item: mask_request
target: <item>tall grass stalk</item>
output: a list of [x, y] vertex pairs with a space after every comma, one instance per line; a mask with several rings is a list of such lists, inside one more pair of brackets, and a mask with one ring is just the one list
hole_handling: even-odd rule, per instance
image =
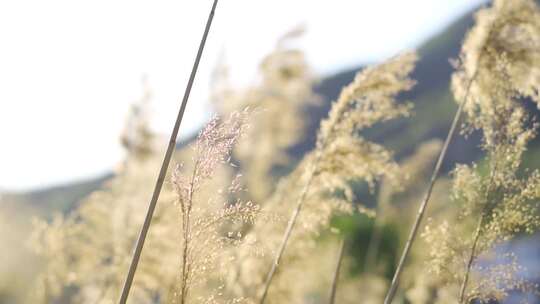
[[399, 280], [413, 244], [417, 237], [419, 228], [426, 211], [435, 183], [439, 176], [440, 170], [447, 153], [450, 144], [453, 138], [455, 133], [469, 95], [472, 84], [476, 78], [477, 74], [476, 71], [468, 85], [464, 98], [461, 102], [455, 115], [449, 131], [442, 148], [433, 172], [425, 195], [421, 203], [415, 220], [412, 227], [395, 272], [389, 289], [385, 298], [384, 304], [390, 304], [395, 297], [399, 283]]
[[[289, 221], [278, 251], [274, 259], [271, 269], [266, 278], [262, 295], [259, 302], [260, 304], [264, 303], [267, 297], [270, 285], [277, 270], [285, 249], [290, 238], [293, 229], [296, 223], [304, 202], [306, 198], [312, 182], [315, 175], [318, 169], [320, 160], [322, 157], [322, 149], [318, 149], [316, 157], [312, 166], [312, 170], [310, 170], [307, 180], [297, 201], [296, 206]], [[326, 140], [323, 144], [323, 146], [326, 146]]]
[[476, 252], [478, 241], [479, 241], [482, 228], [486, 214], [485, 209], [480, 216], [475, 230], [473, 244], [472, 242], [471, 251], [467, 263], [466, 267], [466, 271], [460, 288], [459, 301], [460, 304], [464, 303], [466, 291], [472, 266], [474, 262], [476, 256]]
[[119, 301], [120, 304], [125, 304], [128, 298], [129, 294], [144, 245], [145, 240], [150, 226], [155, 208], [165, 179], [172, 155], [176, 146], [176, 141], [180, 127], [191, 91], [206, 42], [214, 16], [218, 0], [214, 0], [206, 25], [198, 50], [192, 70], [185, 91], [180, 108], [168, 145], [159, 174], [149, 205], [144, 222], [139, 235], [125, 282], [123, 286], [121, 295]]
[[[345, 142], [349, 145], [361, 147], [355, 153], [366, 153], [365, 157], [358, 161], [353, 166], [357, 171], [351, 172], [371, 184], [383, 176], [394, 176], [393, 172], [397, 166], [391, 159], [390, 154], [380, 146], [356, 137], [360, 130], [370, 127], [379, 122], [385, 121], [402, 116], [409, 116], [411, 104], [397, 104], [395, 98], [399, 92], [408, 90], [414, 85], [414, 81], [408, 77], [413, 68], [418, 56], [414, 53], [405, 53], [377, 66], [368, 68], [357, 74], [353, 82], [344, 88], [338, 98], [333, 104], [327, 120], [322, 120], [312, 161], [307, 164], [305, 180], [274, 260], [270, 271], [267, 276], [259, 303], [264, 303], [274, 276], [278, 268], [286, 247], [315, 177], [321, 171], [351, 163], [350, 158], [346, 160], [333, 157], [328, 158], [329, 150], [340, 148], [339, 144]], [[335, 155], [334, 150], [330, 155]], [[345, 155], [350, 152], [345, 151]], [[374, 151], [376, 155], [371, 155]]]
[[496, 171], [496, 162], [490, 174], [490, 178], [485, 195], [484, 203], [474, 234], [470, 254], [467, 261], [466, 269], [462, 283], [460, 288], [459, 301], [460, 304], [463, 304], [465, 299], [466, 291], [472, 267], [477, 255], [477, 246], [480, 239], [482, 228], [489, 209], [489, 197], [491, 192], [494, 191], [493, 187]]
[[181, 284], [180, 303], [183, 304], [186, 302], [187, 296], [189, 289], [188, 281], [189, 279], [189, 273], [188, 269], [189, 265], [188, 260], [188, 252], [190, 249], [190, 226], [191, 214], [193, 203], [193, 197], [195, 190], [195, 180], [197, 173], [199, 162], [198, 160], [194, 166], [191, 181], [189, 184], [188, 195], [188, 202], [181, 202], [182, 210], [182, 237], [183, 241], [182, 256], [182, 267], [180, 281], [181, 279]]
[[[404, 249], [393, 277], [391, 284], [384, 302], [384, 304], [390, 304], [395, 296], [399, 284], [399, 280], [412, 246], [418, 234], [418, 230], [425, 214], [426, 208], [430, 199], [434, 185], [439, 175], [441, 167], [446, 155], [449, 146], [457, 129], [457, 126], [466, 105], [468, 101], [472, 86], [478, 75], [479, 67], [475, 65], [472, 75], [466, 85], [462, 100], [460, 101], [459, 106], [439, 156], [432, 175], [425, 195], [420, 205], [415, 222], [414, 222]], [[494, 31], [494, 24], [488, 25], [486, 38], [481, 47], [476, 61], [480, 63], [482, 58], [486, 52], [486, 49], [489, 45], [489, 41]]]
[[333, 276], [333, 278], [329, 300], [328, 304], [334, 304], [336, 296], [338, 284], [340, 273], [342, 261], [344, 256], [345, 248], [345, 242], [346, 244], [344, 237], [340, 240], [339, 245], [339, 250], [335, 268]]

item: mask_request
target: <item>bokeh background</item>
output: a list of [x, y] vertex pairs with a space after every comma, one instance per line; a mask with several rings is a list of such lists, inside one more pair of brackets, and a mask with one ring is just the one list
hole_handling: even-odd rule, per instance
[[[31, 217], [50, 218], [55, 212], [68, 213], [83, 198], [102, 187], [126, 155], [119, 140], [126, 121], [129, 107], [149, 87], [151, 91], [151, 129], [164, 137], [170, 132], [211, 3], [199, 0], [165, 1], [23, 1], [0, 3], [0, 202], [0, 210], [7, 215], [0, 219], [0, 237], [6, 249], [0, 250], [0, 276], [9, 276], [21, 293], [40, 264], [28, 249], [25, 241], [31, 232]], [[395, 121], [365, 135], [395, 150], [398, 159], [410, 154], [425, 140], [445, 137], [456, 107], [449, 89], [450, 76], [453, 70], [448, 59], [457, 57], [464, 35], [473, 23], [473, 11], [487, 2], [479, 0], [337, 1], [279, 0], [273, 1], [223, 0], [219, 6], [181, 131], [179, 145], [191, 138], [212, 115], [211, 88], [217, 65], [227, 64], [232, 85], [241, 88], [258, 82], [257, 65], [274, 48], [279, 37], [290, 29], [300, 26], [306, 28], [306, 34], [296, 41], [296, 47], [304, 51], [318, 78], [314, 91], [322, 97], [323, 105], [309, 109], [309, 128], [304, 140], [290, 152], [297, 160], [312, 147], [319, 121], [328, 113], [330, 103], [359, 70], [368, 64], [380, 62], [400, 52], [417, 49], [421, 57], [413, 76], [419, 84], [404, 97], [415, 102], [415, 119]], [[457, 138], [451, 147], [443, 169], [446, 173], [457, 163], [474, 161], [481, 157], [478, 135], [473, 134], [469, 139]], [[540, 265], [534, 261], [540, 254], [536, 248], [517, 247], [519, 255], [524, 257], [531, 274], [540, 273]], [[526, 161], [530, 167], [538, 167], [540, 159], [533, 157], [539, 146], [535, 143]]]
[[[4, 1], [0, 5], [0, 36], [3, 42], [0, 57], [0, 136], [3, 148], [0, 163], [0, 190], [26, 190], [62, 184], [107, 172], [122, 159], [122, 150], [118, 142], [129, 104], [138, 99], [142, 92], [141, 78], [146, 77], [153, 93], [153, 128], [160, 133], [168, 134], [175, 118], [183, 88], [187, 80], [209, 9], [209, 1], [186, 0], [176, 1], [94, 1], [90, 3], [79, 1]], [[230, 77], [238, 86], [256, 83], [257, 67], [262, 58], [273, 49], [278, 38], [296, 26], [305, 25], [308, 33], [297, 43], [306, 53], [309, 63], [322, 78], [368, 63], [378, 62], [403, 51], [420, 47], [435, 37], [460, 40], [462, 33], [444, 34], [448, 26], [484, 1], [474, 0], [432, 0], [359, 2], [344, 0], [328, 3], [317, 1], [257, 1], [239, 0], [220, 3], [189, 106], [188, 115], [181, 132], [181, 137], [193, 133], [210, 117], [211, 109], [208, 104], [210, 78], [217, 63], [224, 61], [230, 66]]]

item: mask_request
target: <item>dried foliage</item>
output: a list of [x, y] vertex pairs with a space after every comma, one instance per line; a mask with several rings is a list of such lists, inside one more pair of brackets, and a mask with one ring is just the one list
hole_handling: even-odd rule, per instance
[[538, 89], [538, 84], [540, 80], [540, 54], [538, 50], [540, 46], [540, 12], [535, 2], [531, 0], [496, 0], [491, 7], [479, 11], [476, 16], [476, 25], [468, 34], [463, 44], [460, 60], [456, 63], [458, 69], [452, 80], [452, 89], [457, 100], [462, 100], [470, 83], [470, 99], [466, 104], [465, 110], [468, 115], [468, 120], [471, 128], [482, 129], [487, 144], [491, 144], [500, 123], [491, 124], [498, 120], [504, 121], [504, 117], [510, 109], [514, 107], [515, 99], [519, 97], [528, 97], [540, 105], [540, 97]]
[[347, 188], [346, 179], [339, 178], [345, 176], [354, 179], [366, 181], [372, 189], [376, 181], [384, 177], [389, 182], [399, 188], [399, 167], [392, 157], [392, 153], [381, 145], [369, 141], [358, 135], [361, 131], [380, 123], [410, 114], [411, 105], [407, 103], [399, 104], [395, 99], [398, 93], [408, 90], [415, 84], [409, 77], [417, 57], [414, 53], [407, 53], [375, 67], [368, 68], [357, 75], [353, 82], [344, 88], [338, 99], [333, 105], [328, 118], [322, 122], [317, 142], [315, 153], [317, 159], [316, 169], [314, 173], [317, 178], [324, 181], [325, 188], [329, 189], [344, 188], [344, 194], [350, 201], [354, 200], [352, 190]]
[[[310, 123], [305, 110], [321, 101], [313, 92], [315, 78], [302, 52], [289, 44], [303, 32], [299, 28], [285, 35], [260, 66], [260, 79], [247, 89], [232, 88], [225, 77], [217, 79], [213, 98], [218, 114], [209, 121], [190, 145], [178, 149], [174, 156], [178, 164], [169, 177], [155, 213], [130, 295], [130, 303], [222, 303], [329, 303], [377, 303], [384, 301], [390, 275], [406, 236], [402, 233], [414, 219], [412, 204], [420, 198], [442, 144], [437, 140], [428, 140], [398, 162], [384, 145], [368, 138], [365, 133], [391, 120], [410, 117], [413, 105], [398, 99], [400, 93], [410, 90], [416, 82], [410, 78], [417, 59], [415, 53], [406, 53], [361, 71], [341, 92], [318, 130], [315, 148], [298, 161], [290, 157], [290, 150], [305, 140]], [[475, 25], [466, 37], [452, 80], [453, 93], [467, 115], [463, 133], [481, 132], [485, 158], [475, 163], [457, 165], [449, 178], [441, 178], [433, 191], [429, 222], [423, 230], [421, 243], [416, 243], [400, 281], [402, 292], [396, 298], [408, 303], [488, 303], [505, 300], [512, 291], [536, 292], [539, 288], [521, 276], [525, 270], [515, 254], [501, 248], [510, 242], [539, 229], [540, 171], [527, 169], [523, 157], [536, 134], [537, 125], [525, 107], [529, 102], [540, 106], [540, 10], [532, 0], [495, 0], [493, 5], [478, 12]], [[148, 103], [151, 96], [147, 86], [140, 103], [132, 107], [122, 141], [128, 156], [103, 187], [77, 204], [70, 213], [36, 221], [31, 244], [44, 263], [27, 300], [31, 303], [114, 303], [118, 299], [139, 227], [143, 221], [146, 202], [159, 167], [162, 141], [149, 130]], [[383, 233], [389, 226], [396, 230], [391, 248], [384, 247]], [[333, 225], [343, 219], [354, 218], [359, 228]], [[342, 247], [344, 238], [351, 248]]]
[[[177, 290], [174, 295], [173, 303], [188, 303], [191, 290], [201, 284], [208, 283], [208, 279], [212, 277], [217, 278], [216, 273], [222, 270], [224, 265], [218, 263], [220, 256], [227, 247], [236, 245], [242, 241], [241, 231], [231, 231], [225, 234], [221, 230], [224, 224], [235, 225], [248, 223], [253, 224], [259, 208], [251, 202], [244, 202], [238, 198], [232, 202], [226, 201], [227, 198], [236, 196], [242, 189], [239, 182], [239, 176], [233, 180], [225, 193], [218, 192], [216, 197], [204, 198], [201, 202], [199, 193], [206, 182], [213, 178], [219, 165], [230, 164], [230, 154], [235, 144], [246, 129], [249, 112], [246, 110], [242, 112], [234, 112], [227, 120], [221, 121], [215, 116], [200, 133], [193, 147], [194, 151], [193, 166], [191, 173], [186, 175], [182, 165], [178, 165], [173, 175], [173, 184], [177, 197], [176, 202], [180, 217], [182, 241], [180, 254], [181, 260]], [[214, 296], [210, 300], [214, 302], [218, 299]]]
[[[164, 191], [160, 206], [156, 211], [151, 231], [147, 240], [148, 249], [143, 254], [130, 296], [130, 303], [149, 303], [160, 301], [175, 303], [239, 303], [240, 299], [224, 299], [220, 295], [220, 277], [226, 269], [218, 263], [220, 254], [227, 247], [241, 243], [242, 224], [253, 223], [258, 210], [257, 204], [242, 201], [239, 177], [230, 180], [230, 154], [234, 145], [247, 128], [248, 111], [234, 112], [226, 120], [212, 119], [200, 134], [193, 148], [182, 152], [179, 157], [193, 160], [184, 166], [179, 166], [172, 177], [171, 187]], [[32, 303], [59, 301], [67, 301], [71, 303], [112, 303], [117, 300], [124, 278], [138, 230], [144, 218], [144, 197], [149, 193], [156, 169], [159, 165], [159, 155], [146, 152], [157, 150], [151, 146], [142, 149], [134, 149], [104, 190], [98, 191], [81, 203], [78, 209], [66, 217], [58, 216], [50, 223], [37, 221], [33, 241], [35, 249], [47, 262], [32, 299]], [[145, 137], [148, 132], [144, 130], [140, 135]], [[140, 144], [139, 138], [134, 131], [134, 137]], [[184, 176], [186, 169], [192, 175]], [[150, 144], [156, 140], [143, 141]]]
[[[357, 201], [351, 183], [353, 181], [363, 181], [372, 186], [375, 182], [383, 177], [393, 181], [397, 179], [399, 167], [392, 159], [392, 154], [382, 146], [362, 138], [359, 133], [363, 129], [394, 118], [409, 115], [410, 104], [396, 104], [395, 97], [399, 92], [410, 88], [414, 83], [408, 77], [416, 59], [415, 54], [405, 54], [380, 65], [361, 72], [351, 84], [345, 88], [333, 106], [328, 118], [321, 123], [321, 128], [315, 150], [306, 157], [292, 174], [281, 182], [275, 193], [264, 207], [286, 219], [299, 205], [290, 204], [292, 200], [302, 205], [302, 214], [289, 220], [297, 223], [290, 238], [285, 240], [288, 246], [285, 254], [276, 249], [283, 244], [282, 235], [290, 229], [283, 224], [279, 225], [262, 222], [254, 227], [249, 236], [258, 242], [257, 246], [267, 257], [279, 259], [279, 272], [271, 275], [272, 287], [267, 300], [272, 303], [278, 303], [286, 300], [295, 302], [300, 301], [303, 296], [303, 286], [291, 286], [302, 281], [291, 281], [290, 277], [299, 271], [295, 264], [306, 259], [314, 254], [316, 237], [323, 231], [328, 230], [331, 217], [340, 213], [351, 213], [353, 209], [352, 203]], [[244, 296], [256, 299], [269, 287], [268, 277], [264, 286], [266, 271], [273, 265], [270, 259], [255, 258], [249, 265], [249, 278], [240, 277], [247, 271], [242, 270], [243, 265], [239, 265], [238, 273], [233, 280], [242, 285], [234, 289]]]
[[531, 123], [529, 115], [520, 101], [520, 97], [528, 97], [538, 104], [539, 71], [538, 50], [540, 35], [540, 11], [533, 1], [495, 1], [492, 7], [478, 12], [476, 25], [468, 35], [463, 47], [460, 67], [454, 76], [453, 88], [457, 99], [462, 98], [466, 85], [471, 87], [471, 99], [465, 108], [467, 115], [467, 130], [480, 129], [483, 133], [483, 147], [487, 155], [486, 164], [481, 168], [477, 165], [460, 165], [454, 171], [453, 200], [461, 205], [461, 211], [450, 225], [445, 219], [440, 225], [429, 224], [423, 235], [430, 248], [430, 268], [433, 273], [443, 278], [446, 283], [460, 286], [460, 295], [455, 299], [461, 303], [469, 303], [474, 300], [486, 303], [491, 300], [503, 301], [511, 291], [520, 290], [530, 292], [536, 289], [534, 285], [525, 281], [519, 274], [521, 268], [514, 255], [497, 253], [497, 247], [525, 233], [531, 234], [540, 227], [540, 219], [537, 214], [540, 189], [540, 172], [520, 172], [523, 155], [535, 134], [536, 124]]
[[[63, 300], [72, 303], [109, 303], [117, 300], [137, 235], [138, 230], [144, 218], [144, 201], [150, 191], [160, 159], [154, 153], [154, 137], [147, 124], [147, 113], [135, 110], [130, 112], [127, 125], [134, 129], [129, 131], [130, 136], [124, 136], [122, 141], [128, 153], [126, 160], [117, 170], [114, 176], [102, 190], [97, 191], [80, 203], [79, 207], [67, 216], [58, 216], [50, 223], [37, 221], [33, 244], [37, 246], [37, 250], [47, 263], [42, 278], [37, 278], [41, 287], [35, 290], [33, 303], [48, 303]], [[158, 228], [149, 236], [148, 245], [154, 249], [144, 255], [132, 292], [132, 303], [148, 303], [153, 299], [167, 293], [169, 286], [161, 283], [171, 276], [168, 263], [176, 256], [171, 254], [174, 244], [159, 241], [168, 231]], [[167, 209], [158, 209], [156, 218], [171, 218]], [[143, 109], [149, 95], [147, 90], [143, 99], [135, 108]], [[172, 198], [169, 193], [162, 197], [167, 200]]]

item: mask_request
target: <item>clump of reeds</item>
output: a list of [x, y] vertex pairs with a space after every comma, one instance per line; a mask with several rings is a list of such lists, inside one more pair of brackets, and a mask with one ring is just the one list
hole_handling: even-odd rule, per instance
[[[412, 52], [394, 58], [384, 63], [359, 73], [353, 82], [344, 88], [339, 98], [333, 105], [328, 118], [322, 122], [315, 150], [305, 159], [300, 167], [303, 171], [297, 173], [300, 179], [295, 181], [297, 189], [295, 201], [290, 219], [279, 246], [262, 290], [261, 303], [265, 301], [269, 290], [304, 204], [310, 201], [316, 201], [327, 208], [327, 212], [312, 213], [314, 218], [307, 218], [301, 223], [305, 227], [311, 227], [315, 231], [321, 229], [333, 213], [331, 202], [331, 196], [320, 194], [326, 192], [340, 190], [347, 203], [355, 200], [354, 194], [348, 181], [353, 179], [365, 181], [371, 188], [383, 176], [390, 181], [397, 181], [399, 168], [392, 158], [392, 153], [380, 145], [369, 141], [358, 135], [360, 131], [382, 122], [409, 114], [410, 104], [398, 104], [395, 99], [399, 92], [410, 89], [414, 83], [409, 77], [417, 57]], [[291, 197], [289, 192], [286, 197]], [[400, 185], [396, 182], [396, 188]]]
[[[537, 214], [539, 197], [540, 175], [539, 171], [521, 172], [522, 159], [528, 144], [536, 135], [536, 126], [525, 109], [521, 98], [529, 98], [538, 103], [538, 93], [540, 64], [538, 50], [540, 39], [540, 11], [533, 1], [495, 1], [492, 7], [480, 11], [477, 15], [477, 24], [470, 32], [464, 44], [458, 70], [454, 76], [453, 85], [455, 95], [458, 100], [464, 98], [467, 90], [470, 99], [464, 107], [467, 114], [466, 130], [481, 130], [483, 135], [483, 147], [487, 157], [484, 165], [459, 165], [454, 172], [453, 199], [461, 204], [461, 212], [453, 225], [444, 222], [438, 226], [431, 224], [423, 234], [430, 247], [430, 267], [435, 274], [446, 276], [447, 282], [459, 285], [458, 303], [469, 303], [474, 300], [485, 302], [492, 300], [502, 301], [512, 290], [532, 291], [535, 287], [519, 276], [520, 266], [513, 254], [507, 253], [498, 259], [493, 259], [498, 246], [524, 233], [534, 233], [540, 226], [540, 219]], [[468, 233], [472, 232], [472, 237], [465, 237]], [[491, 264], [485, 261], [492, 259]]]
[[[160, 197], [174, 204], [162, 204], [156, 209], [130, 297], [132, 303], [299, 303], [324, 299], [330, 303], [380, 303], [389, 282], [376, 268], [381, 225], [409, 222], [408, 201], [417, 195], [437, 152], [442, 150], [386, 300], [389, 304], [396, 294], [400, 275], [414, 241], [451, 138], [463, 112], [467, 115], [464, 132], [482, 131], [485, 161], [470, 165], [459, 165], [453, 170], [451, 196], [454, 208], [442, 209], [429, 222], [422, 235], [425, 246], [415, 251], [411, 276], [407, 277], [405, 297], [413, 303], [461, 303], [501, 301], [513, 290], [533, 292], [538, 288], [520, 277], [522, 267], [514, 254], [497, 252], [501, 245], [524, 234], [534, 233], [540, 226], [537, 203], [540, 199], [540, 172], [523, 169], [523, 158], [529, 144], [536, 134], [536, 124], [523, 105], [528, 98], [539, 105], [540, 65], [540, 11], [532, 0], [496, 0], [492, 6], [478, 12], [475, 26], [466, 37], [452, 82], [453, 92], [460, 106], [445, 145], [435, 140], [420, 147], [414, 156], [398, 163], [389, 149], [362, 136], [362, 132], [390, 120], [410, 116], [411, 104], [397, 101], [399, 93], [411, 89], [414, 83], [410, 76], [416, 61], [416, 54], [408, 53], [361, 71], [333, 103], [328, 118], [322, 121], [314, 148], [297, 164], [288, 156], [288, 150], [301, 141], [306, 129], [305, 106], [316, 99], [312, 91], [314, 78], [301, 51], [285, 46], [299, 31], [286, 35], [261, 65], [262, 80], [249, 89], [236, 92], [227, 88], [217, 93], [218, 110], [225, 118], [213, 117], [190, 146], [175, 153], [179, 163]], [[110, 303], [118, 298], [137, 231], [144, 219], [144, 203], [160, 161], [156, 151], [156, 138], [149, 130], [143, 106], [133, 108], [123, 142], [129, 156], [103, 189], [90, 195], [70, 214], [56, 217], [49, 222], [37, 221], [34, 245], [45, 262], [45, 270], [39, 278], [33, 302], [53, 302], [63, 298], [73, 303]], [[345, 236], [331, 224], [334, 216], [361, 212], [374, 217], [375, 212], [365, 207], [356, 187], [360, 181], [372, 193], [379, 186], [377, 217], [366, 264], [368, 272], [352, 278], [344, 274], [349, 265]], [[292, 172], [279, 180], [274, 171], [278, 166], [290, 166]], [[241, 110], [246, 106], [256, 107], [259, 113], [254, 122], [247, 124], [251, 111]]]
[[194, 151], [193, 164], [186, 175], [183, 165], [178, 165], [173, 175], [172, 181], [177, 198], [175, 202], [179, 212], [181, 227], [181, 239], [180, 266], [177, 290], [174, 301], [182, 304], [187, 303], [192, 289], [198, 285], [206, 282], [211, 277], [215, 277], [215, 272], [220, 272], [219, 257], [227, 246], [234, 245], [242, 241], [242, 231], [237, 229], [226, 233], [222, 231], [224, 224], [232, 225], [237, 224], [253, 223], [259, 210], [258, 206], [251, 202], [243, 202], [238, 195], [243, 190], [238, 176], [232, 181], [226, 190], [210, 196], [202, 195], [202, 202], [200, 192], [205, 183], [214, 178], [219, 165], [231, 165], [231, 153], [234, 146], [247, 128], [248, 110], [241, 112], [234, 112], [224, 121], [216, 117], [212, 119], [200, 133], [193, 147]]

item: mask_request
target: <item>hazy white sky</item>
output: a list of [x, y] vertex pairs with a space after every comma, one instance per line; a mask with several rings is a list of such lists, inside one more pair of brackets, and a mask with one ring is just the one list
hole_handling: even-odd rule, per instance
[[[20, 0], [0, 1], [0, 189], [25, 189], [42, 187], [88, 177], [108, 171], [123, 157], [118, 140], [129, 105], [141, 95], [141, 76], [147, 75], [154, 94], [154, 127], [159, 133], [168, 134], [173, 123], [212, 0], [96, 0], [92, 1], [68, 0]], [[381, 60], [400, 51], [412, 48], [465, 12], [484, 0], [380, 0], [374, 1], [338, 0], [328, 1], [306, 0], [221, 0], [219, 6], [181, 132], [184, 136], [193, 131], [208, 117], [207, 97], [211, 70], [223, 52], [236, 84], [246, 84], [253, 80], [258, 62], [274, 45], [279, 36], [298, 24], [305, 24], [309, 31], [299, 44], [307, 53], [309, 61], [320, 74], [327, 74], [351, 65]]]

